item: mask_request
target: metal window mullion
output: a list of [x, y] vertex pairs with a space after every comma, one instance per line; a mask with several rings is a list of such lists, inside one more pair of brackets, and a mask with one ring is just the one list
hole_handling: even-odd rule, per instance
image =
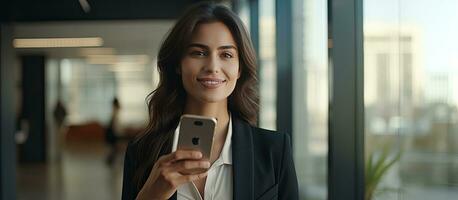
[[331, 22], [332, 48], [331, 52], [332, 58], [332, 85], [329, 114], [330, 118], [330, 122], [328, 176], [328, 183], [329, 199], [340, 199], [345, 200], [349, 199], [360, 200], [364, 199], [364, 109], [363, 96], [364, 92], [363, 77], [363, 40], [362, 17], [362, 0], [331, 0], [331, 13], [332, 18]]
[[276, 0], [275, 10], [276, 12], [275, 18], [276, 22], [276, 50], [277, 72], [277, 99], [276, 103], [277, 117], [277, 130], [289, 134], [293, 141], [292, 133], [293, 131], [293, 112], [292, 114], [293, 106], [292, 94], [293, 86], [293, 82], [292, 78], [293, 70], [293, 58], [292, 47], [293, 49], [292, 40], [293, 36], [292, 23], [293, 19], [292, 0]]

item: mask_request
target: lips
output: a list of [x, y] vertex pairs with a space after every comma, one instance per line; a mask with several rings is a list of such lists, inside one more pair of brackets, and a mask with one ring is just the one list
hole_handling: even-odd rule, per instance
[[197, 78], [197, 80], [200, 84], [206, 88], [211, 89], [217, 88], [223, 84], [227, 81], [223, 79], [213, 78]]

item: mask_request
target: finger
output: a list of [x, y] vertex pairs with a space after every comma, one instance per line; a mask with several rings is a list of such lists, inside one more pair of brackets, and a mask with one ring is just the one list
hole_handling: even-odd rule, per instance
[[159, 158], [157, 162], [162, 163], [180, 161], [178, 160], [189, 159], [198, 159], [202, 158], [202, 153], [198, 151], [192, 150], [178, 150], [176, 151], [166, 155]]
[[176, 162], [169, 166], [169, 169], [173, 171], [177, 171], [183, 174], [189, 174], [196, 171], [206, 171], [209, 167], [210, 169], [210, 162], [205, 160], [184, 160]]

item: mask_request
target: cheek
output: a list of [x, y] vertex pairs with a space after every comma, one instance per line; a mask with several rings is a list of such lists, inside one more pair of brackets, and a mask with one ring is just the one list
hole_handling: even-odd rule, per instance
[[238, 78], [239, 73], [240, 69], [240, 67], [238, 59], [234, 59], [232, 60], [228, 60], [224, 62], [223, 61], [222, 69], [226, 75], [231, 81]]
[[238, 65], [236, 63], [236, 66], [231, 66], [231, 67], [228, 71], [228, 75], [229, 75], [231, 80], [234, 81], [236, 81], [239, 77], [240, 73], [240, 69]]
[[191, 59], [184, 59], [182, 60], [180, 68], [181, 76], [183, 80], [184, 81], [188, 79], [192, 79], [193, 75], [197, 72], [194, 72], [196, 68], [197, 63]]

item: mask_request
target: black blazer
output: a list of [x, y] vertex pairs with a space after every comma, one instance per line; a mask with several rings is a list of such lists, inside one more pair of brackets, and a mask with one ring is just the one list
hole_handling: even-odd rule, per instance
[[[267, 200], [275, 199], [288, 200], [293, 200], [298, 199], [298, 184], [294, 165], [292, 155], [290, 140], [288, 135], [251, 126], [247, 123], [234, 117], [232, 123], [233, 127], [232, 140], [233, 172], [233, 200], [248, 200], [252, 199]], [[130, 143], [127, 148], [125, 157], [122, 196], [122, 200], [128, 200], [135, 199], [139, 191], [132, 182], [132, 176], [137, 167], [137, 163], [132, 154], [136, 151], [136, 144]], [[170, 199], [176, 200], [177, 197], [176, 192]], [[149, 176], [149, 173], [144, 175]]]

